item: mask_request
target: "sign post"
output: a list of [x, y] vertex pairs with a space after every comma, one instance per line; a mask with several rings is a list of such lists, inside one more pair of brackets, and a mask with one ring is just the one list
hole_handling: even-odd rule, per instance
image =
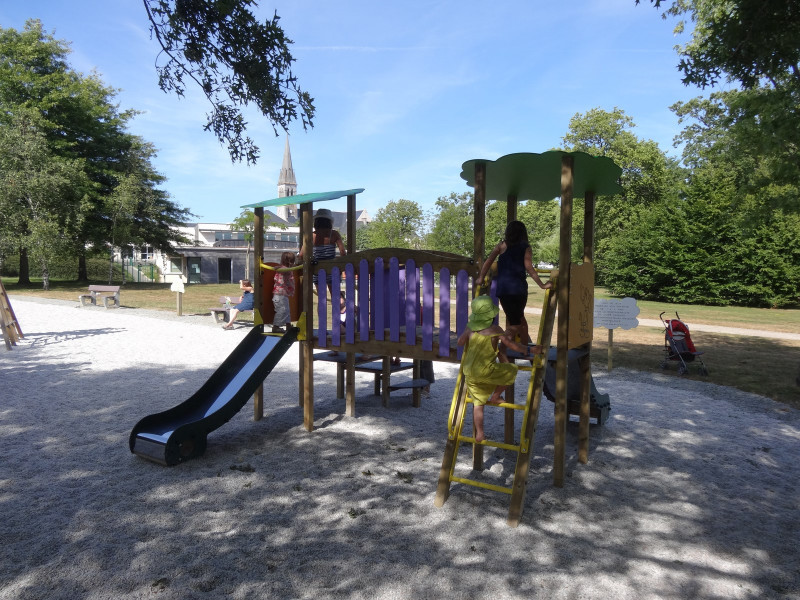
[[638, 319], [636, 318], [640, 311], [634, 298], [627, 297], [620, 300], [611, 299], [607, 300], [600, 299], [595, 301], [593, 314], [595, 327], [606, 327], [608, 330], [608, 371], [612, 371], [613, 337], [613, 329], [617, 328], [628, 329], [634, 328], [638, 326]]
[[171, 285], [170, 290], [177, 293], [177, 316], [182, 316], [182, 298], [184, 291], [184, 282], [180, 279], [176, 279]]

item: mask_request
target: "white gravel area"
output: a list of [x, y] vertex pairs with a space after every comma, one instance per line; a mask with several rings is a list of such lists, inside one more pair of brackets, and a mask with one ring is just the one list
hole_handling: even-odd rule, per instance
[[[344, 417], [344, 401], [336, 399], [335, 366], [315, 363], [316, 431], [305, 431], [298, 401], [297, 351], [291, 350], [265, 382], [265, 419], [253, 421], [252, 402], [209, 437], [205, 456], [175, 467], [162, 467], [129, 453], [128, 434], [140, 418], [176, 405], [197, 390], [250, 329], [224, 330], [209, 318], [131, 309], [79, 308], [76, 303], [10, 297], [25, 337], [11, 352], [0, 346], [0, 599], [204, 599], [209, 598], [495, 599], [800, 599], [800, 412], [766, 398], [666, 373], [642, 373], [622, 369], [594, 374], [597, 387], [611, 396], [612, 414], [604, 427], [592, 426], [589, 464], [577, 463], [577, 422], [568, 425], [567, 476], [563, 488], [552, 487], [553, 413], [551, 404], [544, 400], [522, 522], [517, 529], [506, 526], [509, 496], [456, 484], [442, 509], [433, 503], [446, 437], [446, 423], [457, 367], [436, 362], [437, 380], [421, 408], [412, 408], [408, 393], [396, 392], [388, 409], [372, 393], [372, 376], [357, 375], [357, 418]], [[471, 475], [505, 485], [512, 478], [516, 454], [487, 447], [484, 473]], [[501, 411], [487, 409], [487, 436], [500, 439], [503, 431]], [[466, 445], [460, 455], [460, 470], [470, 475]]]

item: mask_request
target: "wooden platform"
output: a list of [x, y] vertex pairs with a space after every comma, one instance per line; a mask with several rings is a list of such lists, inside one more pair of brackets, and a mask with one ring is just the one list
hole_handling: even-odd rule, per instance
[[[354, 353], [354, 368], [356, 372], [370, 373], [374, 374], [374, 394], [382, 397], [384, 406], [388, 406], [390, 391], [412, 390], [412, 404], [416, 407], [420, 406], [419, 394], [418, 390], [431, 385], [427, 380], [419, 378], [412, 378], [411, 380], [391, 382], [391, 376], [395, 373], [414, 369], [416, 361], [402, 361], [398, 364], [394, 364], [389, 357], [371, 354], [364, 354]], [[345, 380], [344, 376], [348, 353], [335, 351], [314, 352], [314, 360], [337, 363], [337, 398], [344, 399]], [[387, 381], [388, 385], [384, 386], [382, 381]], [[417, 373], [419, 368], [417, 364]]]

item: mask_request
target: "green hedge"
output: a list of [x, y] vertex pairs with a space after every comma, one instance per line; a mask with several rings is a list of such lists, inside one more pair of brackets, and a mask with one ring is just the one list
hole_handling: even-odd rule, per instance
[[[78, 276], [78, 257], [62, 257], [52, 261], [49, 266], [51, 279], [65, 281], [76, 281]], [[89, 280], [96, 281], [108, 281], [109, 265], [108, 258], [100, 257], [87, 258], [87, 275]], [[0, 276], [9, 277], [19, 277], [19, 255], [5, 257]], [[114, 263], [113, 281], [122, 281], [121, 264]], [[41, 274], [37, 265], [30, 263], [30, 277], [37, 279], [41, 278]]]

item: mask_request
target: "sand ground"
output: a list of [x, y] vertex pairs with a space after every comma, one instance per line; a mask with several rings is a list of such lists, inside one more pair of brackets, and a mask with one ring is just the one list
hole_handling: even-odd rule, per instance
[[[598, 389], [611, 395], [612, 413], [605, 427], [592, 426], [589, 464], [577, 463], [576, 422], [568, 425], [567, 478], [562, 489], [552, 486], [552, 404], [544, 401], [521, 525], [517, 529], [506, 526], [509, 496], [455, 484], [444, 508], [434, 508], [433, 500], [446, 437], [446, 421], [456, 373], [455, 366], [437, 363], [437, 381], [420, 408], [412, 408], [408, 394], [397, 392], [387, 409], [373, 393], [371, 376], [357, 377], [357, 417], [344, 417], [344, 401], [336, 398], [334, 366], [315, 365], [316, 431], [305, 432], [297, 397], [297, 353], [291, 350], [265, 382], [265, 419], [254, 422], [250, 403], [227, 424], [211, 434], [205, 456], [169, 469], [130, 454], [127, 435], [141, 417], [174, 406], [193, 394], [249, 330], [224, 331], [207, 316], [181, 316], [130, 309], [79, 308], [72, 302], [37, 302], [13, 295], [11, 301], [26, 337], [12, 351], [0, 350], [0, 599], [269, 598], [458, 599], [800, 599], [800, 412], [760, 396], [667, 374], [618, 370], [594, 374]], [[462, 449], [459, 473], [502, 485], [511, 481], [516, 454], [487, 448], [485, 471], [471, 474], [468, 447]], [[502, 414], [487, 408], [487, 435], [502, 438]]]

